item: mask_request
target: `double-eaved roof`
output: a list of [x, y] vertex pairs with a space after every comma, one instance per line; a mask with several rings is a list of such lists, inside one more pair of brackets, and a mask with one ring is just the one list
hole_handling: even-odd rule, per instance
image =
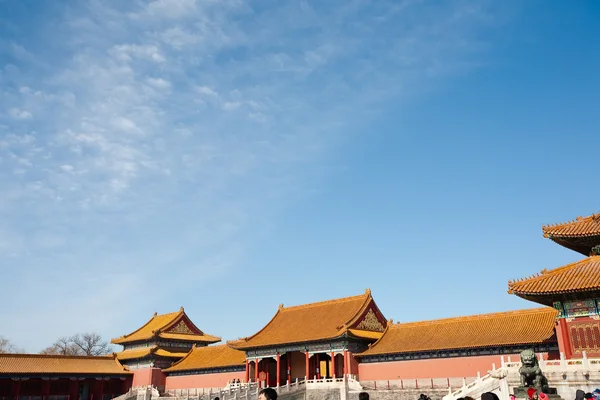
[[115, 355], [105, 356], [75, 356], [53, 355], [29, 354], [0, 354], [0, 376], [5, 375], [34, 375], [38, 374], [49, 375], [60, 375], [64, 374], [75, 375], [130, 375], [131, 373], [116, 359]]
[[368, 356], [392, 354], [434, 352], [444, 350], [450, 350], [503, 347], [524, 345], [551, 344], [557, 342], [554, 329], [557, 311], [552, 308], [539, 308], [468, 316], [417, 322], [389, 324], [383, 336], [360, 356]]
[[569, 301], [578, 299], [582, 296], [591, 298], [600, 296], [600, 213], [584, 217], [579, 217], [575, 220], [565, 223], [542, 226], [544, 236], [565, 247], [585, 255], [588, 258], [550, 270], [544, 269], [539, 273], [529, 277], [508, 282], [508, 292], [531, 301], [550, 306], [557, 300]]
[[211, 370], [230, 367], [241, 367], [245, 366], [246, 356], [245, 352], [234, 349], [225, 344], [221, 345], [213, 345], [209, 346], [195, 347], [183, 358], [164, 371], [168, 373], [172, 373], [190, 371], [194, 371]]
[[228, 343], [233, 347], [241, 350], [287, 344], [303, 343], [335, 339], [344, 336], [374, 340], [380, 337], [385, 329], [387, 322], [373, 300], [370, 290], [367, 289], [364, 294], [355, 296], [295, 306], [287, 307], [280, 305], [278, 310], [269, 323], [255, 335]]
[[113, 339], [111, 343], [124, 345], [130, 343], [142, 342], [157, 338], [197, 343], [206, 343], [206, 344], [219, 342], [221, 338], [206, 334], [196, 327], [186, 314], [183, 307], [177, 312], [159, 315], [155, 313], [153, 317], [144, 325], [132, 333]]

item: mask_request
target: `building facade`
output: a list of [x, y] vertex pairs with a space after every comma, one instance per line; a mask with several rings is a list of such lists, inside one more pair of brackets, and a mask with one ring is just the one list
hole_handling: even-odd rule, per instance
[[582, 254], [587, 257], [576, 262], [550, 270], [544, 270], [534, 276], [519, 280], [509, 282], [509, 292], [525, 299], [554, 308], [557, 312], [556, 331], [561, 352], [568, 358], [582, 358], [584, 353], [592, 357], [600, 357], [600, 213], [580, 218], [566, 223], [544, 226], [543, 235], [564, 247]]
[[557, 312], [551, 308], [538, 308], [533, 309], [477, 315], [409, 323], [389, 324], [381, 339], [359, 355], [359, 379], [364, 380], [379, 380], [474, 377], [480, 371], [485, 373], [494, 364], [499, 366], [501, 356], [517, 356], [524, 349], [533, 349], [547, 359], [559, 359], [559, 349], [554, 327]]
[[259, 381], [261, 385], [272, 386], [283, 385], [296, 379], [329, 378], [341, 377], [346, 374], [358, 374], [358, 366], [354, 355], [363, 351], [384, 334], [387, 322], [367, 289], [364, 294], [356, 296], [290, 307], [280, 306], [273, 318], [255, 335], [228, 343], [230, 347], [246, 352], [246, 362], [245, 381]]
[[258, 382], [260, 386], [280, 386], [297, 380], [331, 378], [353, 375], [364, 381], [405, 379], [474, 377], [501, 362], [501, 357], [516, 355], [524, 349], [532, 349], [546, 359], [591, 357], [600, 357], [600, 213], [566, 223], [543, 227], [544, 236], [569, 249], [585, 255], [584, 259], [528, 278], [509, 282], [509, 292], [546, 307], [408, 323], [395, 323], [386, 320], [368, 289], [361, 295], [289, 307], [280, 305], [272, 319], [255, 335], [217, 345], [221, 338], [206, 334], [194, 324], [181, 308], [178, 312], [153, 316], [143, 327], [111, 341], [124, 347], [120, 353], [106, 357], [78, 357], [27, 355], [0, 355], [0, 398], [21, 398], [29, 396], [55, 396], [78, 400], [101, 399], [123, 393], [132, 387], [152, 385], [160, 390], [181, 389], [220, 388], [231, 382]]
[[133, 374], [120, 364], [115, 355], [100, 357], [46, 355], [32, 354], [0, 354], [0, 398], [13, 399], [29, 399], [33, 396], [42, 400], [103, 400], [111, 399], [127, 392], [132, 384]]
[[111, 343], [123, 346], [123, 350], [117, 354], [118, 360], [130, 370], [134, 371], [133, 386], [140, 386], [153, 385], [160, 389], [164, 388], [166, 376], [162, 371], [183, 358], [195, 347], [201, 347], [221, 341], [218, 337], [206, 334], [194, 324], [182, 308], [177, 312], [159, 315], [155, 313], [151, 319], [140, 328], [129, 334], [113, 339]]

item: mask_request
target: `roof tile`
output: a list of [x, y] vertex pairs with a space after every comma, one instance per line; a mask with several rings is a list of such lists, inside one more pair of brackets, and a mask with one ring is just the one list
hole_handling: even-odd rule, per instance
[[546, 225], [542, 227], [543, 232], [545, 237], [578, 237], [595, 236], [600, 235], [600, 212], [586, 217], [578, 217], [576, 220], [554, 225]]
[[218, 337], [206, 334], [196, 327], [185, 313], [182, 307], [180, 311], [161, 315], [156, 314], [144, 325], [132, 333], [113, 339], [111, 342], [115, 344], [124, 344], [134, 342], [146, 341], [157, 336], [162, 338], [195, 342], [214, 343], [220, 341]]
[[168, 369], [164, 370], [166, 373], [171, 372], [197, 370], [209, 369], [233, 366], [245, 365], [246, 356], [245, 352], [231, 348], [227, 345], [211, 345], [213, 346], [194, 347], [188, 355]]
[[29, 354], [0, 354], [0, 374], [81, 374], [104, 375], [127, 375], [131, 373], [117, 361], [114, 355], [110, 356], [73, 356], [51, 355]]
[[361, 354], [361, 356], [386, 354], [394, 354], [418, 352], [503, 346], [541, 343], [555, 341], [554, 325], [557, 312], [551, 307], [540, 308], [478, 315], [409, 323], [389, 324], [387, 329], [382, 338]]
[[600, 256], [591, 256], [579, 261], [548, 271], [543, 271], [537, 275], [526, 279], [509, 282], [509, 293], [513, 293], [519, 295], [542, 295], [594, 290], [600, 290]]
[[239, 349], [244, 349], [282, 344], [308, 342], [335, 338], [345, 334], [355, 321], [370, 305], [375, 306], [369, 290], [364, 294], [356, 296], [290, 307], [281, 306], [273, 318], [261, 331], [250, 337], [231, 342], [230, 345]]

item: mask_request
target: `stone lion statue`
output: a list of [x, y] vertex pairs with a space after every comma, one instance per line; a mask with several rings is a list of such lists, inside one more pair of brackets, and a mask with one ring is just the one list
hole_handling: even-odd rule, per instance
[[520, 353], [520, 358], [522, 365], [519, 370], [521, 381], [521, 386], [526, 387], [535, 387], [540, 393], [548, 390], [548, 382], [546, 378], [543, 374], [539, 365], [539, 363], [533, 350], [525, 350]]

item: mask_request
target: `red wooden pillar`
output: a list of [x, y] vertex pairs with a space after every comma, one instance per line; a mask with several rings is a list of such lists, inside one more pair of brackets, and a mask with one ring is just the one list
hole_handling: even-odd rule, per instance
[[276, 357], [276, 369], [277, 367], [276, 377], [277, 381], [276, 386], [279, 387], [280, 385], [281, 380], [280, 379], [280, 371], [281, 367], [280, 362], [280, 354], [277, 354]]
[[259, 359], [256, 359], [255, 362], [255, 381], [258, 382], [259, 374]]
[[345, 377], [348, 373], [348, 367], [347, 369], [348, 361], [347, 350], [344, 350], [343, 355], [343, 373]]
[[266, 373], [265, 383], [265, 387], [269, 387], [270, 385], [270, 359], [265, 359], [263, 362], [263, 367]]
[[320, 365], [319, 354], [315, 354], [315, 369], [317, 377], [317, 379], [321, 379], [320, 369]]
[[[76, 379], [71, 378], [69, 382], [69, 400], [78, 400], [78, 383]], [[126, 394], [126, 390], [122, 392]]]
[[21, 381], [20, 380], [16, 381], [12, 380], [11, 383], [11, 392], [14, 398], [18, 400], [20, 396], [21, 385]]
[[286, 352], [287, 370], [287, 383], [290, 384], [291, 384], [291, 360], [292, 354], [293, 353], [289, 352], [287, 354]]
[[104, 390], [104, 382], [106, 382], [102, 379], [100, 379], [99, 382], [99, 392], [100, 400], [104, 399], [103, 398]]
[[50, 382], [49, 377], [47, 380], [45, 379], [42, 380], [42, 394], [41, 396], [42, 400], [46, 400], [49, 399], [50, 393]]
[[335, 354], [333, 351], [331, 354], [331, 375], [334, 380], [336, 377], [335, 359]]
[[556, 319], [555, 327], [559, 349], [559, 352], [563, 353], [566, 359], [571, 359], [573, 355], [573, 351], [569, 333], [567, 321], [563, 318]]
[[245, 382], [249, 382], [249, 361], [250, 360], [246, 359], [245, 368]]
[[311, 378], [309, 376], [310, 372], [310, 367], [309, 369], [310, 363], [309, 364], [310, 360], [309, 353], [307, 350], [305, 353], [305, 369], [306, 367], [305, 375], [305, 379], [308, 380]]
[[[132, 387], [132, 378], [123, 378], [121, 382], [121, 393], [123, 394], [128, 392]], [[77, 398], [74, 400], [78, 400]]]

